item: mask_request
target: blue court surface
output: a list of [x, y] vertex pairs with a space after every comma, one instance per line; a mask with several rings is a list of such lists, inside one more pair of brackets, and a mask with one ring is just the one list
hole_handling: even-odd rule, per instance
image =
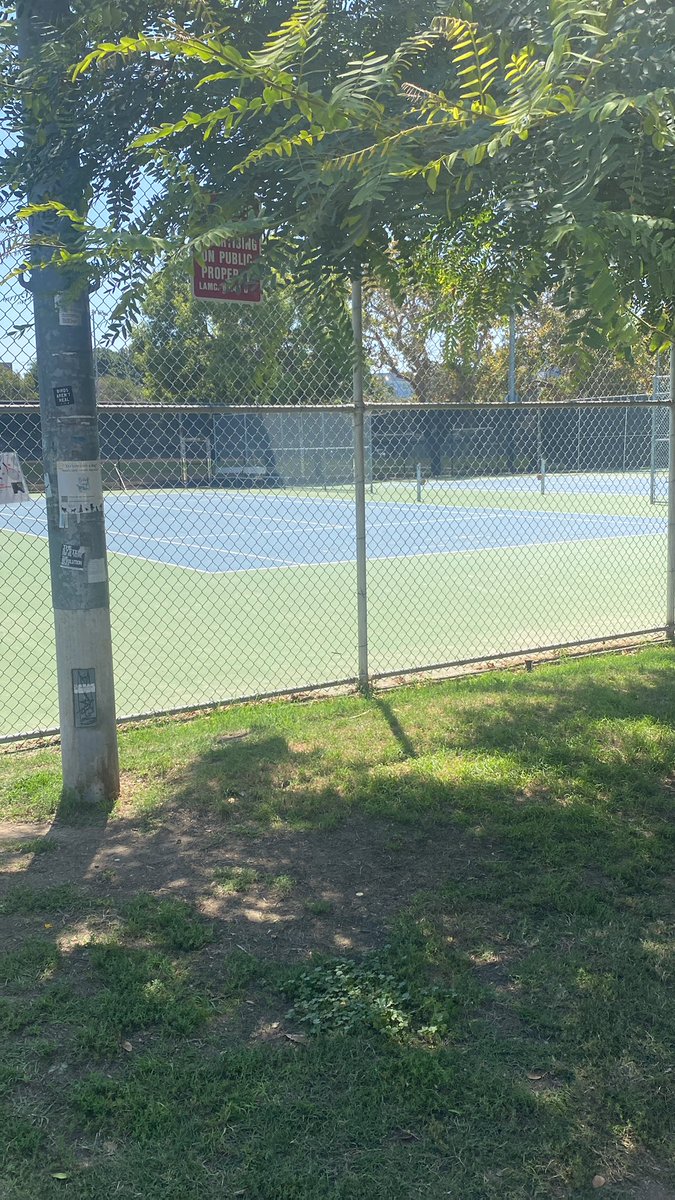
[[[354, 509], [352, 500], [244, 492], [195, 490], [114, 494], [105, 501], [109, 552], [206, 573], [283, 569], [300, 566], [348, 562], [355, 558]], [[450, 504], [379, 502], [375, 499], [368, 502], [367, 517], [368, 556], [370, 560], [464, 553], [485, 550], [660, 535], [663, 522], [650, 517], [489, 508], [469, 508]], [[0, 529], [46, 538], [46, 511], [42, 499], [0, 511]], [[521, 480], [499, 480], [500, 485], [521, 484]], [[482, 481], [472, 480], [462, 486], [479, 487]], [[76, 523], [71, 517], [71, 527], [76, 535]]]

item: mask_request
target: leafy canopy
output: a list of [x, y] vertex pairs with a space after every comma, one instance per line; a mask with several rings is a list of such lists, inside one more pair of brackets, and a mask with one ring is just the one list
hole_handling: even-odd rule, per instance
[[[386, 275], [392, 238], [403, 252], [441, 219], [459, 228], [465, 220], [489, 217], [491, 228], [483, 227], [515, 292], [553, 285], [584, 332], [628, 342], [635, 338], [635, 316], [657, 341], [666, 339], [672, 326], [675, 289], [674, 150], [675, 142], [675, 16], [665, 0], [552, 0], [550, 6], [526, 2], [503, 17], [489, 1], [481, 5], [487, 31], [480, 29], [468, 4], [434, 20], [425, 32], [406, 38], [392, 53], [369, 53], [346, 64], [336, 81], [313, 70], [330, 27], [330, 14], [321, 0], [301, 0], [288, 20], [255, 51], [243, 52], [226, 36], [193, 37], [183, 32], [171, 38], [131, 38], [96, 49], [81, 70], [122, 57], [158, 55], [183, 67], [196, 59], [207, 68], [190, 109], [142, 134], [136, 144], [162, 157], [175, 140], [190, 135], [190, 145], [243, 146], [239, 160], [228, 168], [236, 191], [237, 180], [260, 177], [261, 164], [266, 164], [265, 225], [314, 265], [353, 269], [358, 262]], [[223, 232], [201, 212], [190, 228], [197, 241]], [[233, 89], [226, 104], [210, 105], [209, 93], [225, 83]], [[251, 130], [262, 134], [262, 122], [275, 128], [250, 148]]]
[[[472, 222], [480, 227], [496, 273], [509, 283], [510, 302], [522, 302], [544, 286], [554, 288], [584, 334], [630, 344], [640, 324], [659, 342], [667, 339], [673, 324], [675, 286], [674, 149], [675, 135], [675, 18], [668, 0], [527, 0], [504, 15], [492, 0], [479, 0], [476, 14], [464, 3], [389, 49], [385, 43], [369, 53], [325, 0], [300, 0], [280, 24], [268, 25], [258, 9], [231, 23], [222, 3], [167, 26], [148, 4], [145, 34], [106, 39], [80, 55], [75, 87], [62, 103], [72, 114], [84, 95], [85, 145], [91, 149], [90, 179], [107, 179], [94, 114], [126, 88], [134, 99], [122, 118], [129, 135], [110, 162], [133, 163], [137, 179], [152, 181], [144, 210], [127, 212], [126, 233], [70, 210], [81, 234], [81, 257], [101, 275], [120, 262], [132, 281], [151, 259], [170, 260], [235, 232], [257, 228], [266, 232], [269, 269], [292, 268], [314, 284], [362, 269], [396, 287], [390, 246], [405, 258], [440, 225], [451, 235]], [[257, 216], [241, 221], [243, 203], [256, 205]], [[110, 212], [124, 191], [121, 184], [110, 189]], [[142, 93], [153, 79], [155, 105]], [[131, 139], [130, 159], [119, 155]]]

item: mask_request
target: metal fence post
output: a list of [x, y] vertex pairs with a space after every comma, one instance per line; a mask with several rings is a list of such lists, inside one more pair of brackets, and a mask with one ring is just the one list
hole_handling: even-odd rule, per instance
[[[70, 278], [50, 263], [52, 250], [32, 244], [31, 261], [39, 268], [31, 274], [41, 415], [42, 443], [55, 634], [64, 790], [86, 801], [113, 800], [120, 793], [106, 547], [91, 322], [86, 277]], [[66, 139], [51, 116], [34, 118], [27, 107], [24, 118], [24, 138], [27, 150], [35, 150], [32, 179], [26, 183], [30, 201], [60, 200], [72, 209], [79, 209], [83, 197], [78, 148], [70, 133]], [[69, 16], [71, 6], [61, 0], [27, 0], [17, 10], [19, 54], [26, 63], [42, 60], [51, 27]], [[53, 236], [58, 227], [49, 215], [30, 218], [32, 237]], [[66, 222], [59, 231], [67, 238], [70, 230]], [[45, 142], [53, 157], [45, 153]]]
[[364, 424], [364, 373], [362, 283], [360, 278], [353, 278], [351, 295], [354, 354], [353, 381], [354, 470], [357, 588], [358, 648], [358, 686], [361, 691], [367, 692], [369, 688], [368, 635], [367, 567], [366, 520], [366, 470]]
[[509, 364], [508, 387], [508, 402], [513, 403], [517, 402], [516, 385], [516, 340], [517, 336], [516, 327], [516, 316], [515, 309], [511, 308], [509, 316]]
[[668, 485], [667, 562], [667, 599], [666, 632], [671, 639], [675, 638], [675, 328], [673, 334], [674, 340], [671, 344], [670, 355], [669, 436]]

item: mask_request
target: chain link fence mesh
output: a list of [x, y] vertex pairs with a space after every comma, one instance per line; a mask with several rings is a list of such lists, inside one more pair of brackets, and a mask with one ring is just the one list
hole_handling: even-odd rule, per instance
[[[115, 293], [92, 298], [118, 708], [124, 717], [354, 681], [357, 671], [352, 345], [339, 321], [289, 285], [268, 288], [261, 305], [221, 305], [194, 300], [187, 279], [167, 272], [151, 286], [130, 337], [107, 339]], [[590, 359], [567, 345], [559, 316], [547, 299], [536, 312], [518, 318], [512, 343], [508, 321], [483, 332], [474, 358], [452, 358], [444, 333], [425, 326], [422, 358], [416, 363], [406, 329], [397, 337], [369, 295], [366, 302], [367, 396], [365, 432], [370, 672], [373, 678], [664, 629], [669, 411], [664, 368], [646, 353], [628, 365], [609, 351]], [[31, 501], [0, 505], [2, 661], [0, 738], [20, 740], [58, 725], [40, 432], [29, 294], [15, 280], [5, 284], [0, 375], [0, 454], [18, 455]]]

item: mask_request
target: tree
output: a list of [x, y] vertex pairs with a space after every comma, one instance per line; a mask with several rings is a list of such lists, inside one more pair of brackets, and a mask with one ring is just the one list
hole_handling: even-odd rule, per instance
[[[639, 321], [656, 340], [666, 340], [672, 323], [675, 267], [672, 173], [673, 121], [673, 18], [669, 0], [531, 0], [505, 12], [492, 0], [479, 0], [478, 10], [489, 32], [481, 32], [466, 4], [404, 40], [394, 51], [363, 56], [350, 64], [346, 26], [323, 0], [302, 0], [274, 34], [256, 39], [261, 24], [252, 19], [245, 30], [201, 35], [190, 27], [163, 38], [151, 24], [147, 34], [95, 49], [78, 73], [91, 90], [94, 65], [112, 71], [169, 70], [174, 106], [181, 94], [190, 100], [177, 118], [158, 120], [146, 114], [134, 153], [146, 153], [156, 186], [151, 207], [126, 239], [96, 227], [83, 230], [102, 271], [118, 256], [131, 279], [138, 275], [141, 262], [202, 247], [245, 227], [237, 217], [244, 196], [261, 204], [257, 227], [269, 233], [266, 254], [274, 267], [283, 259], [306, 278], [323, 282], [364, 271], [390, 286], [391, 242], [406, 256], [442, 221], [453, 232], [479, 217], [518, 306], [553, 286], [572, 321], [573, 336], [631, 344]], [[215, 206], [203, 194], [208, 188], [220, 193]]]
[[[516, 318], [516, 395], [520, 402], [562, 402], [584, 398], [606, 398], [639, 394], [651, 395], [656, 367], [655, 355], [649, 353], [646, 338], [636, 339], [631, 358], [627, 359], [620, 349], [607, 344], [601, 354], [569, 338], [570, 321], [567, 313], [555, 304], [553, 294], [542, 295], [537, 303]], [[476, 376], [473, 397], [477, 403], [505, 399], [509, 365], [509, 322], [500, 322], [489, 331]]]
[[[675, 227], [673, 197], [675, 18], [667, 0], [570, 3], [551, 6], [550, 22], [541, 21], [543, 6], [528, 4], [524, 30], [515, 14], [498, 24], [495, 33], [482, 34], [465, 13], [435, 19], [432, 32], [449, 46], [452, 61], [447, 88], [429, 89], [422, 81], [402, 84], [408, 105], [403, 112], [390, 86], [401, 82], [400, 57], [361, 65], [343, 91], [343, 112], [358, 112], [362, 132], [369, 131], [370, 141], [355, 151], [340, 154], [339, 139], [332, 165], [338, 181], [344, 168], [359, 176], [358, 201], [364, 211], [369, 200], [382, 200], [396, 179], [423, 181], [428, 191], [414, 194], [417, 204], [433, 211], [440, 202], [450, 216], [466, 213], [473, 199], [491, 219], [507, 274], [528, 243], [532, 251], [523, 281], [548, 280], [573, 318], [574, 333], [593, 334], [598, 345], [605, 330], [618, 342], [630, 343], [636, 336], [636, 317], [659, 340], [669, 336], [675, 312]], [[296, 153], [306, 155], [303, 138], [333, 137], [318, 103], [307, 119], [315, 123], [295, 134]], [[379, 94], [385, 98], [356, 110], [354, 99]]]
[[193, 299], [186, 278], [176, 270], [163, 272], [147, 289], [140, 319], [131, 336], [130, 357], [145, 400], [155, 403], [264, 404], [330, 403], [347, 400], [351, 386], [351, 358], [336, 332], [322, 326], [315, 307], [289, 285], [268, 281], [264, 303], [247, 305], [207, 304]]
[[422, 403], [472, 400], [476, 377], [490, 344], [491, 331], [499, 317], [510, 307], [513, 283], [494, 271], [493, 246], [483, 234], [482, 220], [466, 221], [462, 229], [449, 231], [440, 228], [411, 253], [401, 258], [394, 245], [390, 253], [393, 290], [376, 285], [366, 292], [365, 325], [366, 343], [374, 365], [395, 374], [408, 384], [413, 398]]
[[20, 375], [9, 366], [0, 363], [0, 404], [38, 403], [38, 393], [35, 379], [29, 371], [24, 375]]
[[[242, 56], [225, 40], [136, 43], [128, 49], [169, 53], [178, 64], [198, 54], [213, 67], [212, 82], [239, 79], [241, 92], [224, 110], [203, 105], [149, 136], [155, 140], [205, 133], [219, 145], [277, 111], [284, 117], [276, 132], [242, 157], [241, 169], [258, 177], [261, 162], [270, 166], [269, 221], [302, 246], [312, 246], [327, 269], [356, 269], [362, 263], [384, 275], [392, 236], [403, 250], [441, 216], [458, 228], [468, 215], [487, 214], [504, 275], [519, 283], [519, 301], [545, 282], [555, 287], [579, 334], [629, 343], [635, 338], [636, 316], [657, 340], [667, 338], [672, 325], [675, 270], [675, 223], [673, 217], [673, 12], [669, 0], [568, 0], [547, 6], [534, 2], [500, 17], [492, 0], [484, 0], [482, 10], [495, 28], [482, 34], [467, 9], [434, 19], [430, 32], [405, 41], [393, 54], [367, 57], [354, 64], [332, 88], [309, 86], [306, 68], [326, 32], [324, 12], [303, 0], [290, 23], [256, 55]], [[444, 45], [451, 59], [444, 86], [430, 86], [425, 67]], [[201, 215], [191, 229], [208, 238], [217, 231]]]
[[[55, 29], [40, 78], [22, 78], [22, 90], [30, 85], [49, 107], [51, 119], [65, 146], [75, 128], [81, 148], [81, 182], [96, 204], [93, 211], [72, 213], [76, 223], [90, 219], [95, 235], [88, 244], [81, 238], [82, 261], [90, 279], [113, 278], [122, 288], [120, 326], [129, 308], [129, 326], [154, 257], [182, 250], [204, 223], [233, 226], [252, 203], [269, 213], [277, 209], [285, 184], [285, 171], [271, 172], [266, 162], [242, 175], [233, 174], [233, 167], [276, 131], [275, 105], [257, 101], [258, 70], [264, 71], [265, 54], [287, 43], [273, 36], [284, 23], [295, 26], [291, 0], [242, 0], [234, 6], [227, 0], [178, 0], [167, 6], [148, 0], [123, 0], [115, 6], [101, 0], [71, 0], [71, 21]], [[364, 52], [373, 39], [387, 52], [412, 28], [427, 23], [434, 9], [433, 0], [361, 0], [347, 7], [341, 0], [328, 0], [323, 8], [332, 36], [312, 43], [311, 77], [318, 86], [334, 86], [352, 54]], [[227, 46], [238, 70], [218, 73], [209, 83], [209, 94], [220, 111], [236, 117], [244, 89], [251, 101], [245, 122], [237, 122], [230, 138], [194, 138], [194, 120], [182, 121], [207, 76], [213, 76], [211, 45]], [[0, 38], [5, 51], [0, 62], [0, 81], [7, 128], [18, 134], [22, 120], [15, 45], [14, 6], [10, 5]], [[38, 167], [23, 151], [20, 138], [12, 137], [0, 168], [0, 188], [21, 202]], [[150, 155], [143, 140], [156, 127], [176, 130], [171, 144]], [[80, 71], [65, 101], [61, 84], [78, 60], [94, 61], [99, 70]], [[290, 45], [298, 47], [303, 29], [289, 28]], [[79, 259], [70, 246], [66, 254], [72, 267]], [[214, 192], [221, 198], [216, 211], [209, 201]], [[144, 30], [143, 38], [124, 36]]]

